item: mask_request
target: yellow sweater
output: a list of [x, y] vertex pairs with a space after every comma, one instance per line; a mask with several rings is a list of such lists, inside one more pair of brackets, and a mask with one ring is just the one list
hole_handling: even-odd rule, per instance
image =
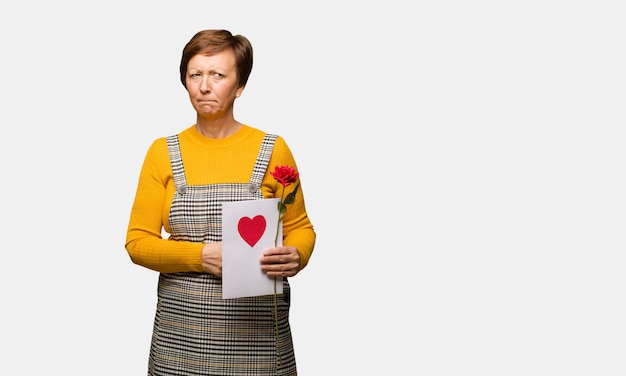
[[[131, 212], [125, 246], [133, 262], [153, 270], [165, 273], [186, 272], [204, 272], [201, 261], [202, 243], [175, 241], [161, 238], [162, 229], [170, 233], [168, 222], [170, 206], [175, 190], [172, 171], [165, 138], [158, 138], [148, 149], [141, 171], [135, 198]], [[193, 125], [179, 134], [179, 143], [188, 185], [199, 185], [223, 183], [248, 183], [261, 143], [265, 133], [257, 129], [244, 125], [236, 134], [220, 139], [213, 139], [202, 136]], [[301, 269], [306, 266], [313, 251], [316, 235], [306, 212], [302, 185], [295, 197], [295, 202], [289, 205], [283, 219], [283, 244], [296, 247], [301, 255]], [[269, 173], [278, 165], [297, 166], [290, 150], [284, 140], [278, 136], [261, 188], [264, 198], [280, 197], [283, 188]], [[285, 188], [287, 195], [294, 187], [299, 181]]]

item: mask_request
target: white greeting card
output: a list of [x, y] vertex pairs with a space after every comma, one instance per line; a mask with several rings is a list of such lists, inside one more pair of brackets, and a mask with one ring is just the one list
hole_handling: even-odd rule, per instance
[[[278, 224], [278, 206], [279, 198], [271, 199], [226, 202], [222, 204], [222, 271], [223, 295], [224, 299], [274, 294], [274, 278], [266, 275], [260, 268], [260, 259], [264, 251], [275, 246], [277, 227], [279, 232], [276, 245], [282, 245], [282, 224]], [[277, 277], [276, 282], [276, 293], [281, 295], [283, 288], [282, 277]]]

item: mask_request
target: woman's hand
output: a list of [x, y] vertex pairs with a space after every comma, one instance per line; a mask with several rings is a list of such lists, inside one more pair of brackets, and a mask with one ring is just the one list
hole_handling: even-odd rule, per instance
[[223, 276], [222, 275], [222, 242], [214, 242], [212, 243], [207, 243], [203, 248], [201, 256], [202, 264], [206, 272], [213, 274], [219, 277]]
[[270, 248], [264, 251], [263, 255], [260, 260], [261, 266], [261, 270], [265, 272], [270, 277], [291, 277], [296, 275], [300, 269], [300, 255], [297, 249], [292, 246], [283, 246], [281, 247]]

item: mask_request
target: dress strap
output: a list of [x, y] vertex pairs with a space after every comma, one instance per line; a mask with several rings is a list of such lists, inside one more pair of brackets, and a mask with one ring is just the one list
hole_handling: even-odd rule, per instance
[[250, 193], [254, 193], [260, 189], [263, 178], [264, 177], [270, 160], [277, 135], [270, 134], [266, 134], [262, 142], [249, 182], [249, 188]]
[[184, 194], [187, 186], [183, 163], [180, 150], [178, 135], [173, 135], [166, 138], [170, 160], [171, 165], [173, 174], [174, 182], [176, 189], [177, 193]]

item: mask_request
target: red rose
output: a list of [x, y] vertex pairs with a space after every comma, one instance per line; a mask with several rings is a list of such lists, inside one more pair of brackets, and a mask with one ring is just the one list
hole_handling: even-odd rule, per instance
[[274, 171], [269, 173], [274, 177], [274, 179], [284, 186], [285, 188], [291, 184], [296, 182], [298, 178], [299, 174], [294, 167], [284, 166], [275, 166]]

